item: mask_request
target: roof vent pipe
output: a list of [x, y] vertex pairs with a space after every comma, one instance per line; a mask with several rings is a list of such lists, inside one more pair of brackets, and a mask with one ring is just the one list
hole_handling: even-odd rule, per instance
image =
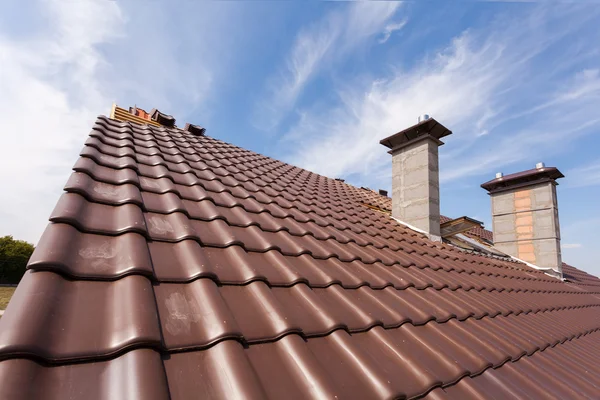
[[430, 119], [430, 116], [427, 114], [423, 114], [418, 117], [418, 123], [421, 123], [422, 122]]
[[536, 164], [536, 169], [540, 169], [545, 168], [545, 164], [542, 162], [540, 162]]
[[502, 172], [498, 172], [498, 174], [497, 172], [495, 176], [498, 180], [498, 178], [502, 178], [503, 177], [503, 173]]

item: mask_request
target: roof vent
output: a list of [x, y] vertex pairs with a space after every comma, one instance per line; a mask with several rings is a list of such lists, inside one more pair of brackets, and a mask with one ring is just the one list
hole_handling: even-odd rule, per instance
[[418, 123], [420, 123], [430, 119], [430, 116], [427, 114], [423, 114], [418, 117]]
[[447, 238], [470, 230], [474, 228], [483, 228], [483, 222], [464, 216], [462, 217], [447, 221], [441, 224], [440, 228], [442, 237]]
[[191, 123], [186, 123], [184, 130], [189, 132], [197, 136], [204, 136], [206, 131], [206, 129], [198, 125], [190, 124]]
[[173, 116], [163, 113], [156, 109], [152, 109], [150, 113], [151, 117], [152, 120], [157, 122], [164, 126], [169, 127], [173, 127], [175, 124], [175, 119]]
[[387, 197], [388, 196], [388, 192], [387, 190], [379, 189], [379, 195]]
[[536, 165], [536, 169], [540, 169], [545, 168], [545, 164], [542, 162], [538, 162]]
[[498, 179], [503, 177], [503, 173], [501, 172], [497, 172], [499, 173], [496, 173], [495, 177]]

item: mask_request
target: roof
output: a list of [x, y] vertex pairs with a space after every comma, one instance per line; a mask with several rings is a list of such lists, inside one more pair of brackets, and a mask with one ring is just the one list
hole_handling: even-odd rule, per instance
[[562, 265], [564, 279], [588, 290], [594, 292], [600, 289], [600, 279], [597, 277], [580, 270], [568, 264], [563, 262]]
[[[363, 189], [356, 194], [356, 199], [363, 204], [380, 210], [389, 214], [391, 214], [392, 204], [392, 199], [386, 196], [379, 195], [378, 193], [369, 189]], [[490, 231], [482, 227], [475, 227], [464, 233], [472, 237], [483, 239], [489, 242], [493, 242], [493, 233]], [[452, 220], [452, 218], [442, 215], [440, 217], [440, 223], [444, 223]]]
[[[397, 223], [389, 215], [365, 206], [366, 191], [205, 136], [197, 136], [183, 130], [116, 121], [99, 117], [32, 257], [26, 273], [0, 322], [0, 398], [142, 398], [146, 399], [227, 398], [445, 398], [596, 397], [600, 383], [600, 293], [595, 286], [562, 282], [519, 263], [465, 252], [451, 245], [435, 242]], [[571, 271], [582, 283], [593, 279]]]
[[529, 185], [533, 182], [537, 181], [544, 182], [561, 178], [565, 176], [555, 167], [542, 167], [519, 172], [496, 178], [482, 184], [481, 187], [492, 193], [500, 191], [520, 185]]

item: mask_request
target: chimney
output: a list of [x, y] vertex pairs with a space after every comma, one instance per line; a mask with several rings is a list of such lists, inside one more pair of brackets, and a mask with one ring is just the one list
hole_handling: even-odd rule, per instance
[[388, 153], [392, 155], [392, 216], [429, 234], [431, 238], [440, 240], [440, 216], [439, 183], [438, 148], [443, 143], [440, 139], [453, 133], [428, 115], [422, 115], [418, 120], [417, 124], [398, 133], [380, 141], [379, 143], [391, 149]]
[[551, 268], [557, 276], [562, 277], [562, 265], [560, 243], [560, 231], [556, 190], [556, 180], [565, 176], [557, 168], [553, 167], [547, 167], [542, 163], [538, 163], [534, 169], [508, 175], [496, 174], [496, 178], [481, 185], [481, 187], [487, 190], [491, 198], [494, 241], [494, 246], [505, 253], [542, 268]]

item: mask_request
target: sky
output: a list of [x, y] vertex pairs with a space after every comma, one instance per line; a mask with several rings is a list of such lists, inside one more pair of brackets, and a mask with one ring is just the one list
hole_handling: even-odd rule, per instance
[[37, 243], [97, 115], [108, 115], [114, 101], [123, 108], [135, 104], [147, 110], [155, 108], [175, 116], [180, 126], [188, 122], [205, 126], [210, 136], [358, 186], [391, 190], [391, 159], [379, 140], [415, 124], [419, 115], [427, 113], [453, 131], [440, 149], [441, 213], [453, 217], [467, 215], [491, 225], [490, 198], [479, 185], [495, 176], [496, 172], [510, 173], [533, 168], [538, 161], [557, 167], [566, 175], [558, 185], [563, 261], [600, 276], [600, 215], [597, 211], [600, 182], [600, 3], [592, 1], [557, 2], [431, 1], [354, 3], [278, 2], [170, 2], [55, 0], [40, 1], [4, 0], [0, 17], [0, 234]]

